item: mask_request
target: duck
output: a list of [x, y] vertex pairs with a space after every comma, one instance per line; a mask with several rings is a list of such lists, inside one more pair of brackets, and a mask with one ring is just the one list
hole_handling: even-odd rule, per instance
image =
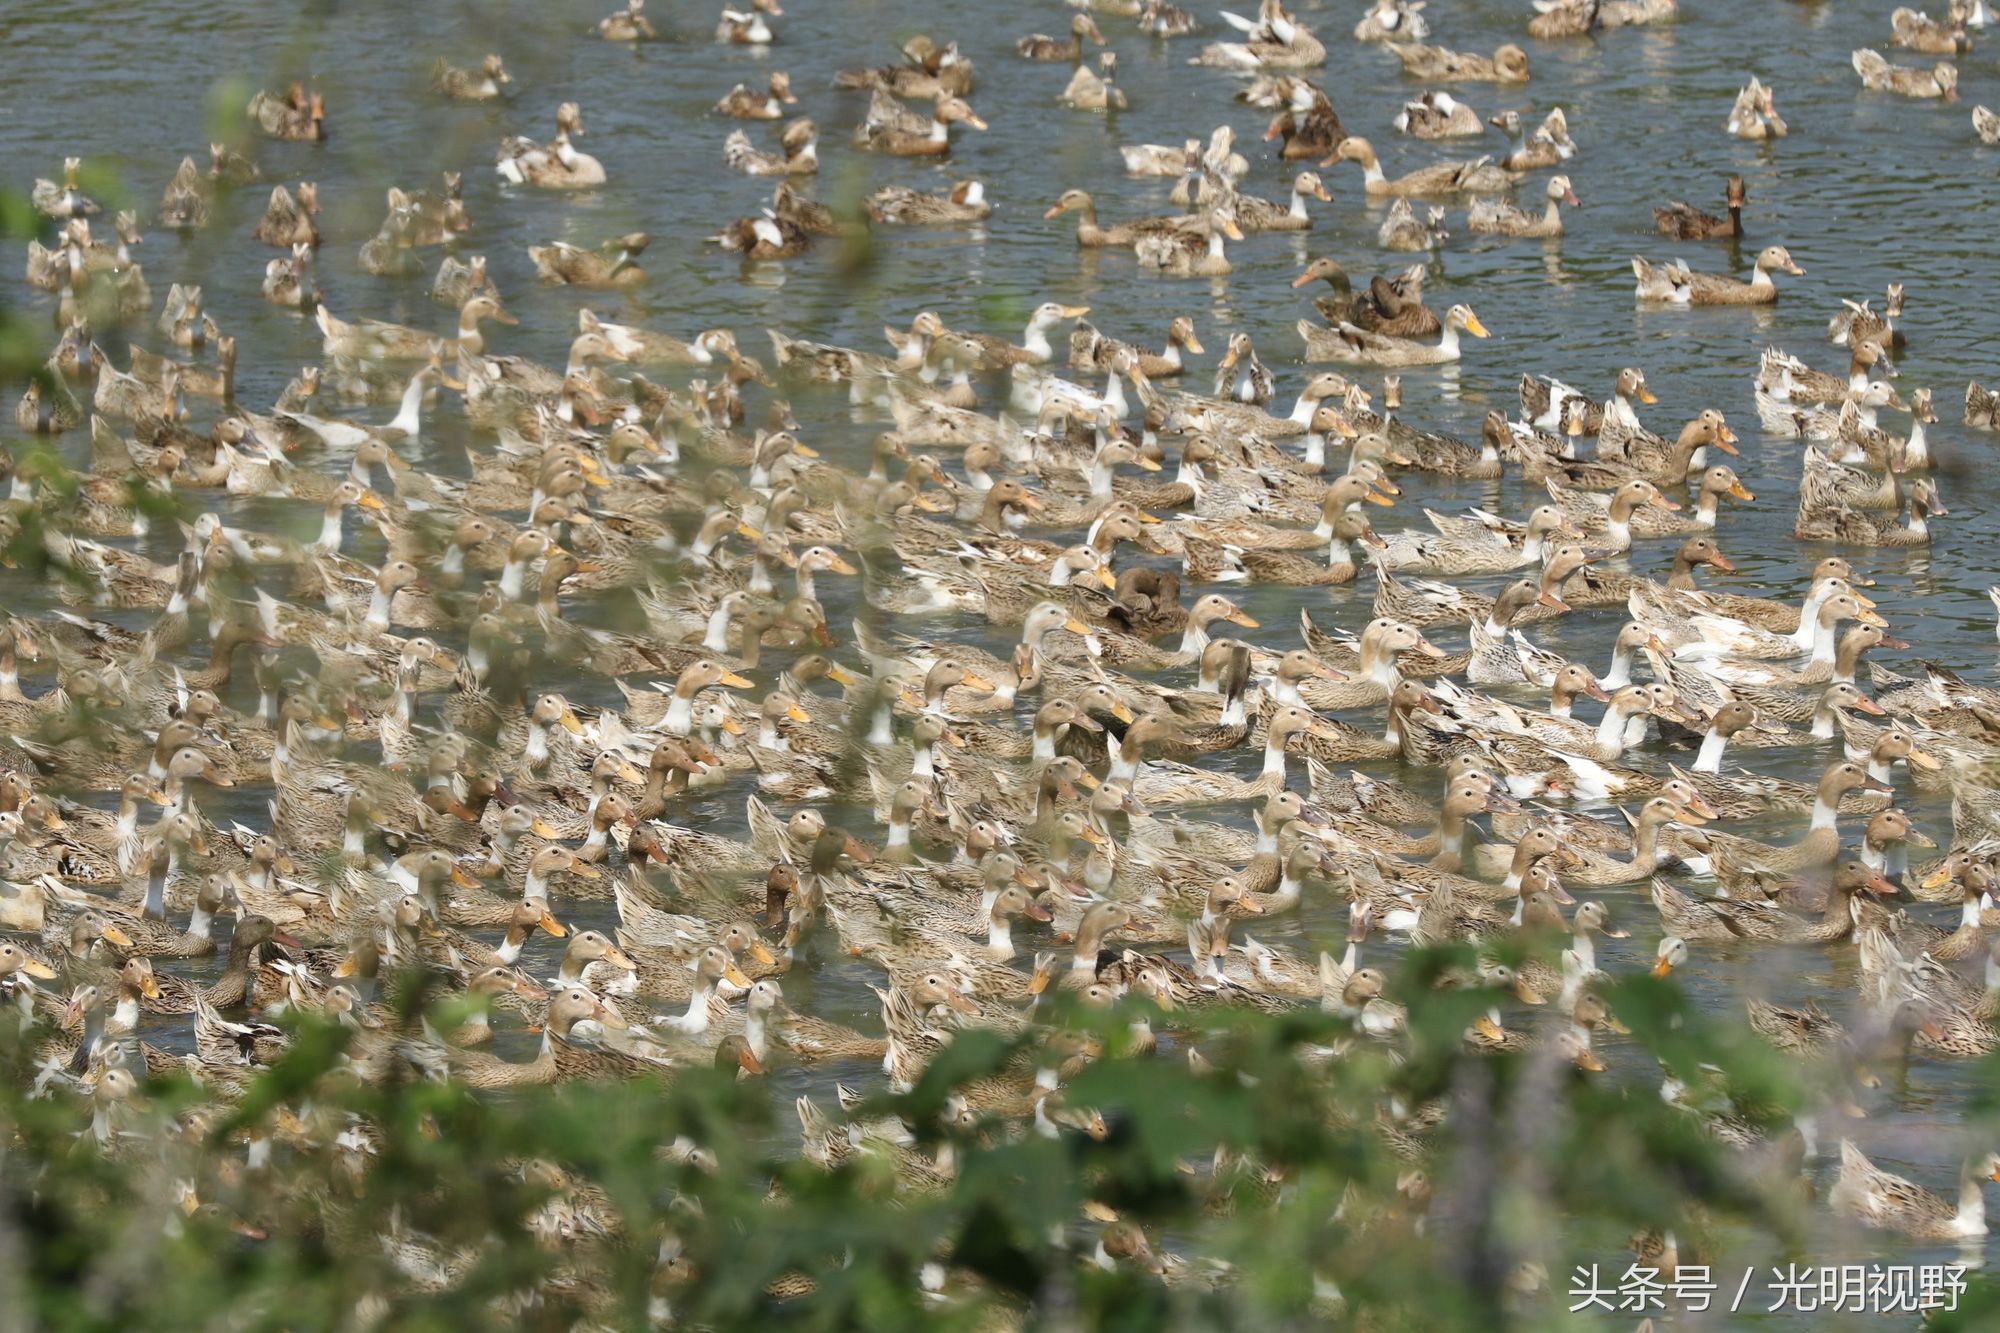
[[1176, 219], [1164, 217], [1144, 219], [1106, 227], [1098, 223], [1094, 198], [1089, 192], [1079, 189], [1069, 189], [1064, 191], [1043, 215], [1045, 220], [1052, 220], [1070, 212], [1077, 213], [1076, 243], [1081, 248], [1129, 247], [1145, 235], [1174, 231], [1178, 225]]
[[[1397, 337], [1417, 338], [1437, 334], [1443, 322], [1422, 303], [1422, 266], [1414, 266], [1395, 276], [1379, 276], [1371, 280], [1365, 292], [1355, 292], [1345, 268], [1330, 258], [1315, 258], [1291, 284], [1296, 289], [1316, 280], [1328, 282], [1335, 296], [1315, 298], [1314, 305], [1330, 326], [1350, 323], [1369, 331]], [[1397, 202], [1407, 213], [1407, 203]]]
[[318, 142], [326, 140], [325, 113], [322, 95], [316, 91], [309, 95], [295, 82], [281, 98], [261, 89], [253, 95], [247, 107], [247, 116], [263, 134], [274, 139], [307, 142]]
[[630, 42], [657, 40], [660, 34], [644, 12], [645, 0], [626, 0], [625, 8], [599, 20], [596, 29], [599, 37], [607, 41]]
[[1941, 61], [1930, 70], [1894, 65], [1878, 52], [1863, 47], [1852, 52], [1851, 63], [1864, 88], [1873, 91], [1888, 92], [1914, 99], [1941, 99], [1950, 103], [1957, 98], [1958, 70], [1949, 61]]
[[1394, 367], [1454, 363], [1461, 358], [1460, 333], [1467, 332], [1480, 339], [1490, 336], [1487, 329], [1470, 308], [1459, 303], [1449, 308], [1443, 318], [1439, 341], [1434, 344], [1372, 332], [1347, 324], [1331, 331], [1301, 319], [1295, 327], [1306, 344], [1307, 362], [1328, 361]]
[[1545, 211], [1538, 217], [1502, 201], [1478, 199], [1468, 208], [1467, 227], [1471, 233], [1537, 238], [1560, 237], [1564, 229], [1559, 205], [1578, 206], [1579, 202], [1572, 190], [1568, 176], [1557, 175], [1550, 178], [1545, 189], [1548, 201]]
[[752, 90], [747, 84], [738, 83], [712, 107], [713, 113], [738, 119], [767, 120], [781, 120], [786, 113], [783, 108], [797, 103], [788, 73], [774, 70], [768, 77], [766, 88], [760, 92]]
[[1779, 271], [1799, 277], [1805, 272], [1782, 246], [1769, 246], [1759, 253], [1754, 263], [1752, 280], [1746, 282], [1726, 276], [1692, 272], [1679, 262], [1657, 267], [1636, 256], [1632, 261], [1639, 299], [1685, 305], [1752, 305], [1776, 303], [1779, 291], [1771, 275]]
[[1400, 62], [1406, 75], [1424, 80], [1454, 82], [1477, 81], [1507, 83], [1525, 83], [1531, 78], [1528, 55], [1518, 46], [1510, 43], [1500, 46], [1491, 57], [1453, 51], [1445, 48], [1417, 43], [1392, 42], [1386, 44]]
[[725, 6], [720, 16], [715, 35], [716, 42], [735, 45], [768, 46], [775, 41], [775, 33], [768, 23], [768, 18], [783, 16], [778, 0], [751, 0], [747, 11]]
[[504, 95], [504, 88], [513, 82], [499, 53], [488, 53], [475, 69], [451, 65], [444, 57], [437, 58], [431, 70], [430, 85], [432, 90], [452, 100], [480, 102], [500, 100]]
[[1016, 43], [1017, 54], [1027, 60], [1046, 62], [1079, 62], [1084, 58], [1086, 43], [1102, 47], [1107, 44], [1094, 19], [1088, 13], [1080, 12], [1073, 16], [1068, 39], [1060, 39], [1037, 33], [1021, 39]]
[[1663, 235], [1680, 240], [1739, 239], [1745, 235], [1741, 215], [1747, 200], [1747, 187], [1741, 175], [1732, 175], [1725, 180], [1725, 215], [1719, 216], [1707, 213], [1677, 199], [1653, 211], [1657, 231]]
[[1314, 67], [1324, 62], [1326, 49], [1316, 36], [1286, 13], [1280, 0], [1261, 0], [1255, 21], [1223, 10], [1223, 19], [1247, 37], [1247, 41], [1214, 43], [1204, 47], [1191, 63], [1205, 66], [1238, 69], [1297, 69]]
[[968, 104], [958, 97], [941, 94], [935, 104], [926, 130], [912, 131], [893, 124], [873, 124], [865, 122], [857, 127], [854, 141], [857, 147], [894, 156], [939, 156], [950, 152], [950, 127], [956, 123], [981, 131], [988, 129], [986, 121], [977, 115]]
[[987, 200], [983, 183], [975, 178], [958, 182], [942, 193], [929, 193], [897, 185], [885, 185], [871, 193], [867, 201], [868, 214], [874, 221], [905, 225], [951, 225], [982, 220], [992, 214], [992, 204]]
[[1436, 139], [1454, 137], [1476, 137], [1484, 133], [1485, 123], [1474, 109], [1441, 90], [1426, 91], [1418, 99], [1405, 103], [1392, 121], [1393, 129], [1420, 139]]
[[791, 176], [816, 174], [819, 168], [816, 123], [808, 117], [799, 117], [786, 124], [780, 136], [780, 153], [762, 152], [755, 147], [747, 132], [739, 129], [731, 132], [723, 145], [723, 161], [731, 169], [751, 176]]
[[1504, 191], [1513, 188], [1515, 177], [1493, 163], [1489, 157], [1436, 163], [1392, 180], [1384, 174], [1374, 148], [1367, 139], [1351, 136], [1342, 140], [1331, 156], [1320, 163], [1323, 168], [1345, 160], [1360, 164], [1364, 174], [1364, 192], [1371, 197], [1409, 197]]
[[1788, 134], [1788, 123], [1775, 111], [1774, 91], [1753, 75], [1748, 85], [1739, 92], [1725, 126], [1726, 132], [1740, 139], [1759, 141], [1771, 138], [1783, 138]]
[[1231, 201], [1230, 210], [1239, 227], [1248, 233], [1307, 230], [1313, 225], [1305, 203], [1310, 197], [1329, 202], [1331, 197], [1317, 174], [1309, 171], [1295, 175], [1289, 205], [1281, 205], [1257, 197], [1238, 194]]
[[604, 184], [607, 178], [602, 164], [594, 157], [579, 152], [571, 145], [571, 136], [582, 137], [584, 130], [579, 104], [565, 101], [557, 110], [557, 137], [546, 146], [527, 139], [512, 136], [504, 141], [495, 156], [495, 170], [502, 180], [510, 184], [562, 190], [586, 189]]
[[1394, 40], [1421, 42], [1430, 35], [1429, 23], [1421, 16], [1428, 0], [1374, 0], [1373, 4], [1354, 29], [1354, 40], [1361, 42], [1374, 42]]
[[1576, 145], [1569, 135], [1566, 114], [1560, 106], [1551, 109], [1540, 123], [1530, 132], [1519, 111], [1507, 110], [1490, 117], [1488, 122], [1508, 136], [1514, 145], [1501, 157], [1500, 166], [1509, 173], [1523, 173], [1560, 166], [1575, 154]]
[[38, 178], [33, 184], [29, 200], [36, 211], [44, 217], [60, 221], [96, 215], [102, 210], [100, 205], [83, 195], [78, 185], [78, 178], [82, 163], [81, 157], [64, 158], [62, 183]]
[[282, 184], [273, 187], [266, 210], [253, 233], [256, 239], [268, 245], [291, 251], [302, 244], [316, 249], [321, 242], [321, 235], [313, 219], [320, 211], [316, 182], [300, 182], [296, 197]]
[[1987, 1180], [2000, 1181], [2000, 1153], [1969, 1157], [1960, 1170], [1958, 1197], [1955, 1202], [1878, 1167], [1849, 1139], [1841, 1140], [1839, 1172], [1827, 1199], [1831, 1209], [1872, 1229], [1894, 1231], [1918, 1240], [1941, 1241], [1984, 1237], [1988, 1230], [1982, 1184]]
[[561, 241], [527, 248], [540, 280], [559, 284], [593, 288], [606, 288], [632, 286], [644, 282], [647, 274], [635, 262], [650, 244], [650, 236], [643, 232], [634, 232], [602, 243], [594, 249], [587, 249]]
[[[1641, 428], [1633, 403], [1651, 405], [1658, 401], [1648, 385], [1643, 369], [1628, 366], [1617, 373], [1609, 400], [1601, 405], [1556, 379], [1524, 374], [1520, 382], [1519, 395], [1522, 420], [1543, 430], [1565, 429], [1573, 424], [1579, 435], [1599, 435], [1607, 419], [1615, 419], [1630, 430]], [[1571, 400], [1581, 401], [1581, 415], [1572, 419], [1566, 409]]]
[[1833, 541], [1853, 545], [1899, 547], [1927, 546], [1931, 540], [1929, 520], [1949, 513], [1940, 500], [1935, 483], [1927, 476], [1912, 482], [1904, 495], [1909, 510], [1906, 523], [1896, 515], [1882, 515], [1843, 506], [1824, 510], [1801, 511], [1793, 534], [1801, 540]]
[[1224, 250], [1224, 240], [1242, 240], [1243, 233], [1236, 224], [1231, 209], [1226, 205], [1196, 219], [1194, 229], [1141, 235], [1132, 244], [1141, 268], [1171, 277], [1224, 277], [1234, 269]]

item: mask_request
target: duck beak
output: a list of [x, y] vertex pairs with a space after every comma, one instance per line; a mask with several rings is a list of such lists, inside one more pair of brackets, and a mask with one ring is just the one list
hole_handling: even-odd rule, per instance
[[1910, 643], [1899, 638], [1885, 634], [1881, 637], [1880, 646], [1894, 650], [1906, 650], [1911, 647]]
[[1121, 722], [1129, 724], [1134, 720], [1134, 716], [1126, 705], [1118, 701], [1114, 701], [1110, 710], [1113, 716]]
[[1877, 628], [1887, 628], [1887, 622], [1876, 612], [1863, 608], [1860, 614], [1855, 617], [1858, 623]]
[[1149, 457], [1141, 457], [1136, 460], [1137, 466], [1142, 470], [1152, 472], [1158, 472], [1162, 470], [1161, 463]]
[[1870, 891], [1880, 896], [1887, 897], [1895, 896], [1898, 892], [1897, 886], [1878, 871], [1870, 874], [1864, 885]]
[[1476, 337], [1483, 339], [1489, 337], [1489, 331], [1476, 316], [1472, 315], [1466, 319], [1466, 331], [1471, 333]]
[[1556, 593], [1552, 591], [1544, 591], [1539, 594], [1537, 601], [1539, 605], [1552, 609], [1567, 612], [1572, 608]]
[[1308, 272], [1299, 274], [1290, 284], [1293, 289], [1304, 287], [1311, 283], [1314, 279], [1313, 275]]
[[1940, 761], [1935, 757], [1924, 751], [1912, 748], [1907, 757], [1909, 762], [1915, 767], [1930, 771], [1939, 771], [1942, 766]]
[[1116, 580], [1109, 570], [1100, 566], [1093, 572], [1095, 577], [1105, 588], [1116, 590]]
[[23, 962], [19, 969], [31, 977], [42, 980], [54, 980], [59, 975], [54, 969], [39, 961], [31, 958]]
[[1245, 628], [1259, 628], [1261, 623], [1240, 610], [1234, 610], [1224, 618], [1227, 622]]
[[572, 734], [581, 734], [583, 730], [582, 724], [573, 711], [566, 707], [562, 710], [559, 720], [562, 726]]
[[1062, 306], [1061, 311], [1063, 318], [1076, 319], [1089, 315], [1091, 308], [1087, 306]]
[[744, 689], [752, 688], [752, 682], [735, 672], [725, 672], [718, 682], [720, 685], [731, 688]]
[[454, 865], [449, 877], [451, 882], [461, 887], [470, 889], [479, 887], [477, 880], [461, 866]]
[[1347, 674], [1323, 662], [1315, 661], [1313, 673], [1316, 677], [1336, 683], [1351, 679]]
[[850, 562], [844, 558], [836, 555], [828, 567], [831, 572], [851, 576], [858, 573], [856, 567]]
[[1608, 702], [1610, 697], [1608, 692], [1604, 690], [1601, 684], [1593, 678], [1586, 685], [1583, 691], [1587, 697], [1599, 702]]
[[141, 987], [141, 995], [147, 999], [157, 999], [161, 993], [155, 977], [149, 975], [144, 980]]
[[966, 688], [993, 692], [996, 688], [992, 682], [974, 672], [967, 670], [962, 675], [960, 684]]
[[827, 672], [828, 678], [845, 687], [856, 684], [856, 679], [852, 674], [836, 664], [829, 664]]
[[1669, 499], [1656, 491], [1650, 498], [1649, 504], [1672, 511], [1677, 511], [1682, 507], [1679, 503]]
[[613, 947], [602, 956], [604, 961], [619, 969], [629, 971], [636, 971], [636, 964], [633, 959], [619, 948]]
[[1651, 970], [1651, 975], [1655, 978], [1665, 978], [1673, 969], [1673, 963], [1670, 957], [1662, 956], [1657, 958]]
[[737, 965], [732, 962], [725, 969], [723, 978], [732, 985], [740, 987], [746, 987], [750, 984], [750, 980], [747, 976]]
[[1697, 793], [1685, 808], [1691, 810], [1705, 819], [1714, 819], [1719, 817], [1719, 812], [1708, 800]]
[[1382, 507], [1393, 507], [1395, 502], [1391, 495], [1372, 490], [1363, 495], [1366, 502]]
[[1873, 700], [1863, 696], [1856, 701], [1853, 706], [1856, 711], [1873, 716], [1886, 716], [1886, 710]]
[[565, 938], [569, 931], [554, 916], [551, 911], [545, 909], [540, 915], [537, 925], [543, 931], [554, 938]]
[[960, 993], [954, 992], [947, 1001], [949, 1007], [962, 1013], [977, 1014], [977, 1006], [970, 998]]
[[1432, 658], [1442, 659], [1447, 656], [1446, 652], [1431, 642], [1425, 637], [1420, 637], [1415, 649]]
[[1233, 219], [1225, 219], [1221, 228], [1224, 235], [1231, 240], [1241, 241], [1245, 236]]
[[1074, 616], [1070, 616], [1063, 625], [1063, 629], [1080, 636], [1088, 636], [1091, 632], [1090, 627]]
[[1110, 840], [1106, 835], [1087, 825], [1082, 830], [1080, 836], [1088, 843], [1101, 846], [1110, 844]]
[[1650, 405], [1658, 402], [1656, 395], [1651, 392], [1649, 388], [1642, 386], [1639, 390], [1640, 401], [1644, 404]]
[[1065, 211], [1063, 206], [1059, 203], [1048, 208], [1043, 215], [1044, 220], [1051, 220], [1059, 216]]
[[1484, 1040], [1495, 1042], [1505, 1040], [1505, 1030], [1488, 1015], [1482, 1015], [1472, 1023], [1473, 1031]]
[[1675, 822], [1689, 826], [1698, 827], [1706, 824], [1707, 818], [1699, 814], [1688, 806], [1676, 807], [1672, 816]]
[[1926, 890], [1936, 889], [1951, 880], [1953, 876], [1949, 863], [1941, 865], [1921, 881], [1921, 887]]
[[810, 715], [799, 705], [795, 703], [787, 707], [786, 716], [792, 721], [798, 723], [806, 723], [810, 721]]
[[1734, 498], [1744, 501], [1754, 501], [1755, 495], [1739, 481], [1731, 483], [1728, 494]]
[[379, 511], [385, 508], [384, 502], [371, 491], [365, 491], [358, 497], [357, 502], [362, 508]]
[[1024, 913], [1029, 919], [1043, 923], [1052, 921], [1052, 913], [1037, 903], [1030, 903]]
[[117, 947], [126, 948], [133, 947], [133, 942], [129, 935], [121, 929], [112, 925], [106, 925], [102, 931], [102, 938]]

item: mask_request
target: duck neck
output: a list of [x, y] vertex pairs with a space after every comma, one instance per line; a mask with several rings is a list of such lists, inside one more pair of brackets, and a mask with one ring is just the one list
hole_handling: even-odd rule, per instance
[[1011, 939], [1011, 919], [993, 912], [989, 917], [987, 945], [989, 956], [996, 961], [1008, 961], [1015, 957], [1015, 948]]
[[1191, 615], [1188, 619], [1178, 651], [1184, 655], [1199, 655], [1205, 650], [1209, 642], [1208, 625], [1207, 621]]
[[885, 699], [878, 702], [871, 715], [870, 728], [866, 738], [868, 745], [879, 747], [885, 747], [893, 744], [893, 704]]
[[418, 373], [411, 378], [402, 395], [398, 412], [386, 429], [391, 432], [400, 432], [402, 437], [414, 442], [419, 438], [421, 425], [421, 405], [426, 386], [427, 370]]
[[1287, 773], [1286, 734], [1272, 730], [1267, 737], [1261, 777], [1274, 780], [1280, 788], [1286, 785]]
[[697, 1033], [705, 1031], [708, 1025], [709, 1011], [709, 1002], [716, 990], [715, 982], [706, 978], [698, 979], [690, 997], [688, 1008], [683, 1018], [684, 1030]]
[[1596, 742], [1599, 749], [1614, 758], [1621, 754], [1625, 746], [1625, 725], [1629, 716], [1624, 706], [1614, 702], [1605, 712], [1596, 732]]
[[1589, 931], [1578, 930], [1573, 933], [1571, 951], [1575, 955], [1581, 973], [1587, 974], [1596, 970], [1596, 961], [1593, 935]]
[[337, 552], [342, 548], [344, 537], [344, 506], [337, 503], [331, 503], [324, 509], [321, 531], [314, 544], [317, 549], [330, 552]]
[[1289, 416], [1290, 421], [1309, 427], [1323, 396], [1310, 385], [1301, 391]]
[[729, 636], [734, 608], [726, 601], [717, 606], [708, 619], [702, 646], [705, 651], [726, 654], [729, 650]]
[[1698, 773], [1719, 774], [1722, 759], [1730, 738], [1718, 728], [1711, 728], [1705, 733], [1691, 771]]
[[1632, 864], [1649, 871], [1657, 867], [1660, 859], [1659, 838], [1659, 825], [1656, 820], [1646, 819], [1639, 822], [1634, 832]]
[[1815, 627], [1812, 639], [1812, 654], [1808, 667], [1831, 669], [1835, 661], [1836, 645], [1834, 626], [1815, 616]]
[[1953, 1223], [1955, 1231], [1962, 1235], [1984, 1235], [1987, 1230], [1986, 1208], [1983, 1192], [1983, 1180], [1973, 1163], [1968, 1162], [1961, 1170], [1958, 1205]]
[[692, 699], [677, 690], [671, 697], [663, 723], [671, 734], [684, 737], [690, 734], [693, 728]]
[[171, 866], [171, 857], [158, 857], [149, 870], [146, 893], [142, 910], [142, 917], [149, 920], [164, 920], [166, 916], [165, 889]]

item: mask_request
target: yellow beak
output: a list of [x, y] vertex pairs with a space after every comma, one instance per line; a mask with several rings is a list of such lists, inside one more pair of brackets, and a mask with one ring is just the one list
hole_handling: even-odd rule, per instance
[[1479, 338], [1485, 338], [1489, 336], [1489, 331], [1476, 316], [1469, 315], [1466, 320], [1466, 331]]

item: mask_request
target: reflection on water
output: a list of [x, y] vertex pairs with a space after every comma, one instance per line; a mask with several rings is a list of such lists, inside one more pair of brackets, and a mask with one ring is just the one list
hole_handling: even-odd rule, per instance
[[[1106, 117], [1053, 110], [1068, 69], [1016, 61], [1012, 41], [1058, 12], [1054, 7], [796, 3], [772, 52], [710, 46], [707, 19], [682, 8], [675, 41], [630, 52], [579, 39], [601, 6], [521, 1], [429, 8], [413, 40], [411, 10], [384, 0], [308, 10], [219, 0], [151, 0], [104, 24], [79, 5], [20, 6], [5, 18], [11, 61], [0, 131], [11, 186], [56, 173], [66, 152], [109, 164], [148, 217], [177, 159], [215, 138], [211, 107], [240, 108], [247, 87], [310, 71], [326, 92], [333, 138], [325, 146], [255, 143], [267, 182], [317, 180], [327, 207], [318, 275], [334, 313], [447, 327], [424, 279], [380, 280], [357, 272], [356, 248], [375, 229], [387, 186], [430, 187], [441, 169], [464, 169], [472, 237], [521, 326], [495, 331], [494, 348], [560, 364], [580, 306], [684, 336], [720, 323], [761, 353], [765, 326], [869, 350], [923, 307], [958, 325], [1011, 333], [1039, 300], [1087, 304], [1107, 334], [1152, 343], [1176, 314], [1191, 314], [1210, 353], [1188, 379], [1202, 389], [1229, 330], [1248, 329], [1287, 402], [1302, 380], [1294, 322], [1311, 305], [1288, 285], [1308, 256], [1333, 255], [1360, 278], [1410, 261], [1375, 248], [1382, 207], [1361, 202], [1359, 174], [1345, 166], [1322, 173], [1336, 202], [1316, 206], [1310, 235], [1266, 235], [1229, 247], [1236, 272], [1208, 283], [1139, 277], [1129, 253], [1075, 250], [1070, 219], [1040, 218], [1062, 188], [1086, 185], [1108, 220], [1166, 211], [1170, 181], [1125, 179], [1115, 144], [1178, 141], [1230, 122], [1254, 168], [1246, 190], [1276, 197], [1294, 172], [1261, 141], [1263, 114], [1231, 100], [1235, 78], [1185, 65], [1193, 46], [1143, 40], [1109, 22], [1130, 110]], [[1956, 426], [1965, 380], [1994, 374], [1990, 237], [2000, 152], [1976, 144], [1965, 109], [1999, 94], [1985, 60], [1962, 61], [1963, 98], [1950, 107], [1859, 94], [1845, 53], [1886, 38], [1886, 14], [1833, 6], [1696, 4], [1683, 25], [1531, 47], [1536, 78], [1523, 89], [1464, 88], [1479, 113], [1564, 106], [1581, 152], [1568, 169], [1583, 199], [1560, 246], [1467, 238], [1460, 209], [1428, 279], [1436, 306], [1467, 300], [1495, 333], [1455, 368], [1404, 373], [1405, 419], [1471, 439], [1490, 406], [1512, 411], [1519, 374], [1543, 371], [1601, 395], [1621, 365], [1641, 365], [1660, 400], [1644, 419], [1667, 433], [1703, 407], [1721, 407], [1747, 440], [1741, 472], [1759, 500], [1726, 512], [1720, 544], [1744, 571], [1726, 586], [1793, 596], [1820, 550], [1790, 541], [1799, 446], [1755, 436], [1750, 377], [1766, 344], [1837, 369], [1824, 327], [1842, 297], [1877, 299], [1891, 279], [1909, 284], [1902, 391], [1932, 386], [1944, 421], [1931, 432], [1950, 516], [1928, 553], [1861, 552], [1885, 612], [1921, 656], [1988, 679], [1994, 645], [1985, 588], [2000, 578], [2000, 550], [1981, 540], [1995, 488], [1982, 467], [1993, 442]], [[881, 231], [858, 272], [842, 269], [839, 244], [787, 264], [740, 264], [701, 239], [768, 201], [770, 182], [726, 173], [713, 100], [782, 67], [822, 130], [823, 198], [897, 181], [925, 189], [977, 174], [997, 206], [987, 225], [961, 230]], [[988, 133], [969, 133], [946, 164], [859, 155], [845, 145], [865, 98], [830, 90], [835, 68], [885, 59], [887, 36], [947, 28], [977, 64]], [[202, 282], [213, 315], [241, 340], [241, 397], [266, 405], [299, 366], [319, 360], [317, 331], [257, 299], [266, 249], [246, 239], [267, 185], [225, 202], [209, 229], [184, 241], [154, 232], [141, 253], [156, 294], [174, 280]], [[1747, 178], [1751, 245], [1783, 243], [1807, 270], [1772, 311], [1634, 309], [1628, 260], [1634, 253], [1747, 272], [1747, 254], [1654, 236], [1649, 209], [1674, 197], [1714, 210], [1728, 173]], [[1391, 176], [1442, 157], [1501, 151], [1498, 141], [1399, 141], [1387, 122], [1415, 91], [1386, 52], [1344, 40], [1355, 6], [1298, 4], [1332, 48], [1323, 80], [1349, 129], [1375, 141]], [[1966, 1069], [1927, 1061], [1851, 1131], [1886, 1165], [1943, 1184], [1956, 1168]], [[1706, 1005], [1737, 1012], [1746, 993], [1845, 1005], [1852, 994], [1852, 953], [1749, 947], [1698, 950], [1687, 981]], [[574, 197], [502, 188], [486, 165], [503, 133], [546, 134], [558, 101], [578, 99], [610, 184]], [[557, 237], [585, 245], [634, 227], [653, 233], [647, 285], [617, 294], [538, 290], [524, 248]], [[434, 54], [466, 60], [497, 44], [517, 80], [506, 107], [444, 105], [421, 93]], [[858, 467], [880, 423], [852, 418], [844, 394], [798, 389], [791, 398], [806, 441]], [[1247, 604], [1278, 643], [1306, 604], [1322, 622], [1359, 626], [1371, 593], [1258, 587]], [[1512, 477], [1498, 484], [1412, 479], [1394, 523], [1475, 503], [1522, 513], [1535, 494]], [[1438, 0], [1429, 16], [1448, 45], [1485, 51], [1517, 35], [1524, 9]], [[1773, 86], [1794, 131], [1783, 141], [1744, 144], [1720, 132], [1734, 94], [1752, 72]], [[800, 1005], [865, 1011], [867, 974], [827, 956], [785, 983]], [[1617, 617], [1592, 611], [1552, 624], [1539, 637], [1552, 648], [1601, 664]], [[1319, 900], [1295, 923], [1266, 926], [1305, 950], [1338, 943], [1344, 912]], [[427, 421], [421, 462], [458, 471], [463, 425], [452, 410]], [[289, 527], [312, 522], [310, 507], [273, 502], [226, 507], [231, 521]], [[740, 828], [741, 791], [691, 808], [688, 823]], [[0, 570], [0, 604], [28, 613], [46, 607], [46, 592]], [[1810, 777], [1823, 755], [1754, 751], [1758, 770]], [[1605, 947], [1607, 967], [1630, 968], [1649, 955], [1656, 930]], [[1643, 897], [1623, 888], [1600, 894], [1627, 926], [1653, 922]], [[856, 609], [853, 582], [822, 580], [836, 626]], [[50, 301], [9, 281], [6, 294], [45, 324]], [[615, 702], [609, 682], [563, 680], [571, 695]], [[1947, 837], [1947, 811], [1918, 803], [1921, 825]], [[1642, 544], [1636, 566], [1663, 569], [1669, 548]], [[259, 800], [216, 816], [262, 820]], [[1745, 830], [1788, 839], [1794, 820]], [[355, 553], [379, 558], [372, 534]]]

